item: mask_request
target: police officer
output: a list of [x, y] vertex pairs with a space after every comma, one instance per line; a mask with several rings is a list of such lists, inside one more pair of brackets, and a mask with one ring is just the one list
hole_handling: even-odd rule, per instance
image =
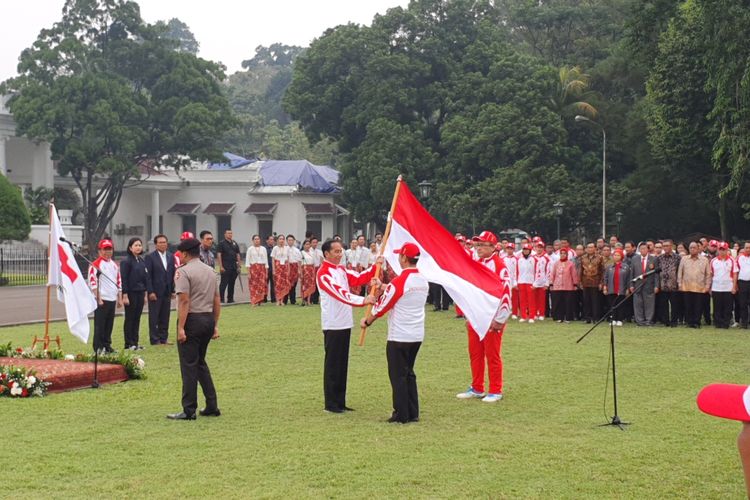
[[220, 301], [213, 269], [200, 262], [200, 241], [194, 238], [189, 238], [181, 242], [178, 247], [183, 265], [175, 273], [175, 291], [178, 296], [178, 349], [182, 381], [182, 413], [168, 414], [167, 418], [175, 420], [194, 420], [197, 407], [197, 386], [200, 382], [206, 401], [206, 406], [199, 414], [203, 416], [220, 416], [215, 388], [205, 358], [208, 345], [212, 338], [218, 338], [217, 324], [220, 316]]
[[393, 252], [398, 254], [402, 273], [388, 284], [369, 315], [361, 320], [361, 327], [368, 327], [378, 318], [389, 312], [386, 353], [389, 377], [392, 389], [393, 412], [387, 423], [404, 423], [419, 421], [419, 407], [416, 377], [414, 370], [415, 361], [424, 338], [425, 304], [429, 288], [428, 282], [419, 272], [416, 267], [420, 252], [419, 247], [413, 243], [407, 243]]

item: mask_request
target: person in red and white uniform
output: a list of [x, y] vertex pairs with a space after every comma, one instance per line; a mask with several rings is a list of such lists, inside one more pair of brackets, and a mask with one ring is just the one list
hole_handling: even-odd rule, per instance
[[416, 266], [421, 250], [413, 243], [407, 243], [393, 252], [399, 256], [402, 272], [387, 285], [381, 287], [382, 293], [369, 315], [361, 320], [361, 327], [368, 327], [379, 318], [388, 313], [388, 332], [386, 350], [389, 377], [392, 389], [393, 412], [387, 422], [392, 423], [396, 422], [401, 423], [415, 422], [419, 420], [419, 411], [418, 392], [414, 367], [416, 358], [424, 338], [425, 304], [429, 288], [428, 282], [419, 272]]
[[519, 315], [519, 296], [517, 276], [518, 274], [518, 258], [515, 254], [515, 244], [512, 242], [507, 242], [505, 248], [505, 253], [502, 257], [503, 262], [508, 271], [511, 282], [512, 294], [512, 319], [517, 319]]
[[[495, 273], [502, 285], [502, 293], [500, 305], [490, 328], [482, 340], [468, 321], [467, 328], [472, 377], [472, 383], [467, 391], [457, 394], [456, 398], [463, 399], [482, 398], [483, 402], [492, 403], [499, 401], [503, 398], [503, 371], [501, 352], [502, 337], [506, 321], [510, 317], [512, 307], [511, 284], [508, 272], [502, 260], [494, 250], [498, 239], [491, 231], [484, 231], [472, 239], [477, 243], [476, 250], [479, 262]], [[485, 364], [489, 377], [489, 391], [485, 393]]]
[[122, 287], [119, 266], [112, 260], [113, 250], [113, 242], [108, 239], [102, 239], [97, 245], [99, 256], [89, 268], [88, 278], [90, 288], [94, 293], [98, 305], [94, 317], [94, 348], [95, 352], [112, 353], [115, 352], [111, 345], [111, 339], [116, 309], [122, 306]]
[[[317, 286], [320, 293], [321, 323], [324, 336], [325, 359], [324, 364], [324, 383], [325, 411], [333, 413], [341, 413], [352, 410], [346, 406], [346, 392], [350, 338], [353, 321], [352, 307], [361, 307], [375, 302], [375, 298], [369, 295], [365, 297], [353, 294], [349, 288], [368, 284], [375, 275], [375, 265], [361, 273], [347, 269], [340, 264], [344, 251], [341, 242], [336, 240], [327, 240], [322, 247], [324, 258], [316, 277]], [[382, 262], [382, 257], [379, 257], [377, 262]]]
[[750, 302], [750, 241], [744, 243], [744, 247], [739, 253], [736, 261], [738, 274], [737, 279], [737, 289], [738, 307], [740, 312], [739, 317], [739, 321], [741, 328], [748, 329], [748, 322]]
[[731, 323], [734, 297], [737, 291], [737, 271], [736, 264], [729, 254], [729, 247], [728, 243], [723, 241], [718, 243], [718, 255], [710, 261], [710, 266], [712, 278], [711, 291], [711, 295], [713, 299], [714, 319], [715, 328], [728, 329]]
[[517, 275], [516, 280], [519, 298], [519, 310], [520, 322], [525, 322], [534, 323], [534, 319], [536, 315], [536, 308], [535, 297], [533, 291], [533, 287], [536, 265], [536, 261], [532, 253], [532, 245], [528, 243], [522, 245], [521, 251], [517, 258]]
[[547, 310], [547, 292], [550, 282], [552, 266], [552, 262], [550, 257], [545, 251], [545, 247], [544, 242], [540, 240], [535, 245], [536, 254], [534, 256], [535, 261], [534, 280], [532, 286], [532, 292], [534, 296], [534, 302], [536, 309], [534, 314], [535, 318], [540, 321], [544, 320]]

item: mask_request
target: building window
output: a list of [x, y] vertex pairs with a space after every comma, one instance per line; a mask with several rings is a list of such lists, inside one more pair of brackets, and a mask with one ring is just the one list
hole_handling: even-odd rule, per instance
[[[156, 236], [152, 230], [152, 216], [147, 214], [146, 219], [146, 239], [150, 241]], [[163, 235], [163, 216], [159, 215], [159, 224], [158, 233]]]
[[188, 231], [194, 234], [196, 233], [197, 219], [196, 215], [182, 215], [182, 232]]
[[263, 242], [269, 236], [273, 234], [273, 219], [258, 219], [258, 234], [261, 238]]
[[232, 215], [216, 215], [217, 225], [217, 235], [222, 241], [225, 231], [231, 229], [232, 219]]
[[306, 222], [306, 235], [311, 233], [315, 237], [322, 241], [322, 220], [314, 220], [308, 219]]

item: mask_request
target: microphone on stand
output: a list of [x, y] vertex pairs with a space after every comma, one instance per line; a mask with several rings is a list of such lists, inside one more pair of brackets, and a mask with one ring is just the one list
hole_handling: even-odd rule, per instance
[[59, 240], [66, 243], [71, 246], [72, 249], [74, 249], [78, 246], [75, 243], [61, 236], [60, 238], [59, 236]]
[[661, 268], [656, 268], [631, 280], [631, 283], [636, 283], [645, 279], [652, 275], [661, 273]]

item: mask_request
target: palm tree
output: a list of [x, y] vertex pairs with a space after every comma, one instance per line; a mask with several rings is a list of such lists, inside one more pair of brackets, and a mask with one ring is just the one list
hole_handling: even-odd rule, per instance
[[577, 66], [571, 67], [563, 66], [559, 70], [555, 93], [550, 99], [552, 109], [558, 113], [561, 117], [578, 114], [585, 116], [593, 120], [597, 115], [597, 109], [587, 101], [596, 95], [593, 91], [588, 90], [590, 80], [590, 76], [583, 72], [581, 68]]

